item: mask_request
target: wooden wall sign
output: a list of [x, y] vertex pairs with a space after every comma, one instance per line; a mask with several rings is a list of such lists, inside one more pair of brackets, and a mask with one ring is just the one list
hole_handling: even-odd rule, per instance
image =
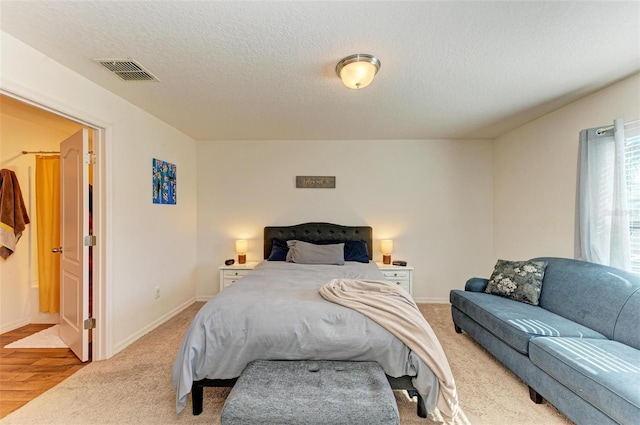
[[336, 176], [296, 176], [296, 188], [336, 188]]

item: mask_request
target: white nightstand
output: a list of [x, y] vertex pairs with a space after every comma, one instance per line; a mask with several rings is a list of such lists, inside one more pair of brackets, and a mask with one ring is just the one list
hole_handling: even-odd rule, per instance
[[257, 262], [247, 262], [244, 264], [234, 264], [229, 266], [225, 265], [219, 267], [220, 279], [220, 292], [226, 288], [226, 287], [230, 286], [247, 274], [259, 263]]
[[401, 286], [408, 292], [412, 295], [413, 279], [413, 267], [409, 266], [396, 266], [389, 264], [384, 264], [381, 262], [376, 262], [377, 266], [381, 271], [384, 276], [391, 282]]

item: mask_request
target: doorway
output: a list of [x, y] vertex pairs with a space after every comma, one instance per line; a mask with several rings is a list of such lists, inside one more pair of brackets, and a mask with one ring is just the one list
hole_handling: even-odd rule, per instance
[[[92, 300], [93, 312], [92, 317], [97, 320], [93, 335], [90, 354], [94, 360], [105, 358], [105, 323], [102, 319], [106, 311], [100, 306], [105, 304], [104, 293], [104, 252], [102, 240], [105, 228], [104, 215], [104, 190], [102, 182], [104, 181], [104, 158], [93, 165], [92, 197], [93, 201], [93, 233], [99, 243], [93, 248], [92, 275], [93, 287], [88, 298]], [[12, 125], [24, 124], [39, 127], [42, 131], [46, 128], [54, 134], [64, 132], [68, 134], [79, 127], [89, 129], [93, 135], [93, 157], [99, 158], [104, 149], [105, 130], [102, 128], [77, 118], [71, 117], [11, 93], [0, 90], [0, 106], [2, 106], [3, 120], [8, 105], [15, 108]], [[17, 275], [29, 276], [18, 283], [22, 286], [28, 285], [30, 294], [25, 297], [23, 293], [18, 295], [22, 297], [19, 302], [27, 300], [31, 311], [38, 311], [37, 297], [34, 301], [32, 284], [38, 279], [33, 266], [34, 255]], [[3, 168], [12, 168], [11, 164], [21, 163], [20, 169], [28, 168], [27, 161], [33, 162], [33, 155], [27, 159], [27, 155], [19, 155], [14, 147], [4, 141], [0, 150], [0, 158]], [[36, 241], [35, 232], [29, 232], [29, 240], [23, 241], [21, 249], [33, 248]], [[17, 284], [13, 278], [17, 274], [9, 271], [11, 279], [6, 279], [7, 273], [3, 273], [2, 285]], [[31, 186], [32, 170], [30, 169], [23, 181]], [[32, 145], [25, 146], [25, 150], [39, 150]], [[55, 323], [56, 318], [50, 318], [50, 323]], [[31, 257], [30, 253], [25, 253], [23, 257]], [[34, 203], [36, 198], [25, 201]], [[32, 196], [32, 191], [28, 190], [28, 196]], [[5, 303], [12, 300], [3, 300], [3, 308]], [[35, 222], [35, 215], [30, 221]], [[59, 142], [65, 139], [58, 137]], [[3, 296], [9, 291], [3, 291]], [[2, 137], [8, 141], [9, 137]], [[29, 319], [34, 318], [29, 314]]]

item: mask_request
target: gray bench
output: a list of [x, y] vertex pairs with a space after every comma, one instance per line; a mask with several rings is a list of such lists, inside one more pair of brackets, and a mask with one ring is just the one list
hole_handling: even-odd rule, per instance
[[384, 372], [376, 362], [304, 361], [256, 361], [249, 364], [238, 379], [226, 401], [221, 414], [221, 425], [287, 425], [291, 424], [320, 425], [353, 425], [357, 424], [378, 425], [399, 425], [399, 415], [394, 395]]

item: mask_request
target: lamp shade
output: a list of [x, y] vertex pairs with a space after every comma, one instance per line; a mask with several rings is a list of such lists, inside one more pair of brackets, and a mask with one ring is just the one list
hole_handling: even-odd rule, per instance
[[383, 264], [390, 264], [391, 262], [391, 254], [393, 251], [393, 241], [391, 240], [381, 240], [380, 244], [382, 255], [383, 253]]
[[352, 89], [360, 89], [366, 87], [372, 82], [380, 67], [380, 60], [374, 56], [367, 54], [355, 54], [342, 59], [336, 66], [336, 72], [340, 77], [345, 86]]
[[393, 250], [393, 241], [391, 240], [382, 240], [381, 243], [381, 252], [386, 255], [392, 254]]
[[237, 240], [235, 241], [235, 245], [236, 253], [239, 254], [246, 254], [248, 249], [248, 244], [247, 240]]

